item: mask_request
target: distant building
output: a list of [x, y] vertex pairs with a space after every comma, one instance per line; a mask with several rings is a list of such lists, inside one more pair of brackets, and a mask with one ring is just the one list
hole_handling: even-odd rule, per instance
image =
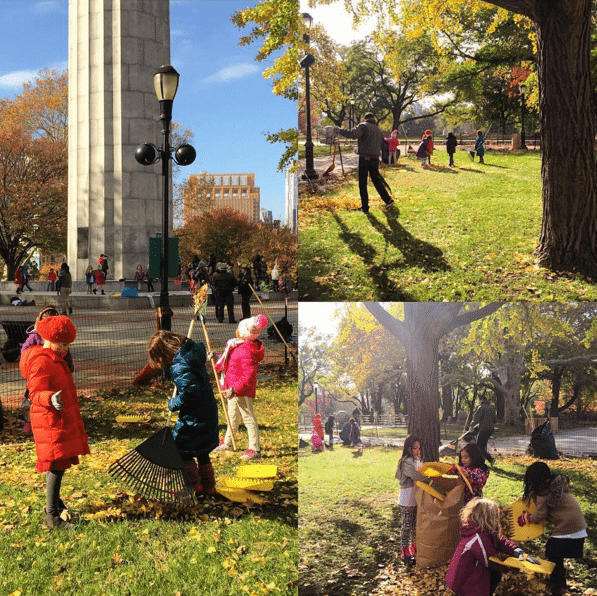
[[[210, 211], [229, 208], [241, 213], [254, 222], [260, 222], [260, 188], [255, 186], [255, 174], [208, 174], [207, 176], [213, 180], [213, 185], [205, 189], [208, 201], [203, 200], [199, 201], [196, 197], [184, 195], [184, 221]], [[190, 178], [197, 178], [199, 175], [191, 175]]]
[[297, 173], [286, 170], [286, 175], [285, 208], [285, 223], [286, 227], [290, 228], [295, 235], [298, 231], [298, 177]]
[[261, 222], [267, 224], [273, 224], [273, 212], [265, 208], [261, 208]]

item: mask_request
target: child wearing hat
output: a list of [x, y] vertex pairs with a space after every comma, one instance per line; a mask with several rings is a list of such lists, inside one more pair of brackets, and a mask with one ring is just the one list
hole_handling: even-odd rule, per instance
[[218, 444], [218, 413], [213, 391], [205, 365], [209, 356], [203, 343], [194, 341], [181, 334], [160, 329], [150, 340], [148, 348], [149, 363], [156, 367], [170, 367], [170, 373], [177, 389], [177, 394], [168, 401], [169, 410], [178, 412], [178, 419], [174, 427], [172, 436], [191, 480], [196, 495], [214, 495], [216, 491], [215, 475], [209, 454]]
[[36, 470], [41, 473], [46, 473], [46, 498], [45, 521], [49, 528], [68, 528], [73, 526], [65, 521], [59, 516], [64, 507], [60, 497], [60, 489], [65, 470], [79, 463], [78, 455], [90, 454], [88, 441], [80, 411], [76, 390], [69, 367], [65, 359], [69, 346], [76, 339], [76, 329], [68, 316], [58, 315], [45, 318], [36, 323], [36, 330], [44, 341], [42, 345], [33, 346], [22, 353], [19, 366], [22, 374], [26, 379], [31, 401], [30, 417], [36, 448], [37, 459]]
[[260, 332], [267, 324], [267, 318], [261, 314], [250, 318], [244, 319], [239, 323], [236, 333], [236, 337], [228, 341], [225, 350], [216, 363], [216, 370], [221, 373], [221, 385], [224, 389], [223, 394], [228, 400], [228, 411], [230, 423], [224, 439], [215, 451], [232, 451], [232, 436], [237, 434], [241, 416], [248, 433], [249, 441], [248, 448], [240, 459], [245, 460], [250, 460], [261, 455], [258, 424], [254, 412], [254, 404], [259, 366], [264, 357], [264, 345], [259, 339]]
[[[39, 313], [33, 326], [27, 329], [28, 337], [21, 347], [21, 355], [26, 350], [36, 345], [43, 345], [44, 341], [37, 331], [37, 326], [40, 321], [49, 316], [58, 316], [59, 314], [55, 306], [46, 306]], [[21, 407], [26, 422], [22, 429], [25, 434], [31, 434], [31, 426], [29, 410], [31, 405], [28, 388], [26, 389]], [[70, 351], [67, 351], [64, 358], [71, 372], [74, 372], [74, 363]]]

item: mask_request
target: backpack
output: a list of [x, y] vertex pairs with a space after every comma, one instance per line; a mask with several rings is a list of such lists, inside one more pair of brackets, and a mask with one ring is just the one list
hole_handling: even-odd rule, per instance
[[[293, 326], [289, 323], [286, 317], [284, 317], [275, 324], [283, 338], [288, 341], [291, 338], [293, 330]], [[269, 338], [275, 341], [282, 341], [279, 334], [273, 324], [267, 330]]]

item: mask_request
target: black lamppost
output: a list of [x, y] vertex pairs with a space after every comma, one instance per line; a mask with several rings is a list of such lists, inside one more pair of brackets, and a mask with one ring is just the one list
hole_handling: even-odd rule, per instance
[[[316, 179], [318, 176], [314, 169], [314, 164], [313, 147], [311, 125], [310, 96], [310, 83], [309, 70], [311, 65], [316, 61], [312, 54], [308, 53], [299, 62], [300, 66], [305, 69], [306, 95], [306, 140], [305, 144], [306, 164], [305, 171], [302, 178], [309, 179]], [[312, 17], [307, 13], [302, 13], [302, 20], [308, 32], [312, 23]], [[303, 38], [307, 45], [310, 43], [310, 38], [309, 33], [304, 33]]]
[[154, 86], [157, 98], [160, 104], [160, 118], [163, 128], [163, 146], [159, 149], [155, 144], [145, 143], [138, 146], [135, 152], [135, 158], [141, 165], [153, 165], [162, 159], [163, 195], [162, 238], [161, 259], [161, 284], [159, 313], [160, 329], [171, 331], [171, 325], [172, 311], [169, 304], [168, 281], [169, 212], [170, 159], [174, 159], [176, 163], [180, 165], [189, 165], [195, 161], [196, 151], [191, 145], [183, 144], [176, 149], [174, 158], [171, 154], [172, 150], [170, 146], [170, 125], [172, 118], [172, 104], [177, 91], [179, 74], [171, 65], [164, 65], [154, 74]]
[[352, 99], [350, 101], [350, 118], [349, 127], [352, 128], [356, 126], [355, 101], [356, 100]]
[[319, 413], [318, 412], [318, 385], [319, 384], [315, 383], [313, 389], [314, 389], [315, 403], [315, 414]]
[[526, 144], [525, 127], [524, 119], [525, 115], [526, 102], [526, 98], [527, 86], [524, 84], [520, 84], [521, 108], [521, 149], [527, 150]]

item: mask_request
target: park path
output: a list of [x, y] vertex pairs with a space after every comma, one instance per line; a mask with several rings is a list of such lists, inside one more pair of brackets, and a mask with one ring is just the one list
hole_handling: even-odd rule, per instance
[[[584, 457], [597, 456], [597, 427], [561, 430], [554, 436], [557, 450], [567, 456]], [[511, 437], [499, 438], [499, 436], [490, 440], [488, 446], [490, 454], [524, 453], [530, 444], [530, 435], [520, 435]], [[373, 434], [373, 429], [365, 427], [361, 430], [362, 441], [365, 445], [376, 446], [388, 446], [403, 447], [404, 438], [379, 437]], [[298, 436], [310, 443], [310, 434], [302, 433]], [[441, 443], [446, 444], [446, 440]]]

